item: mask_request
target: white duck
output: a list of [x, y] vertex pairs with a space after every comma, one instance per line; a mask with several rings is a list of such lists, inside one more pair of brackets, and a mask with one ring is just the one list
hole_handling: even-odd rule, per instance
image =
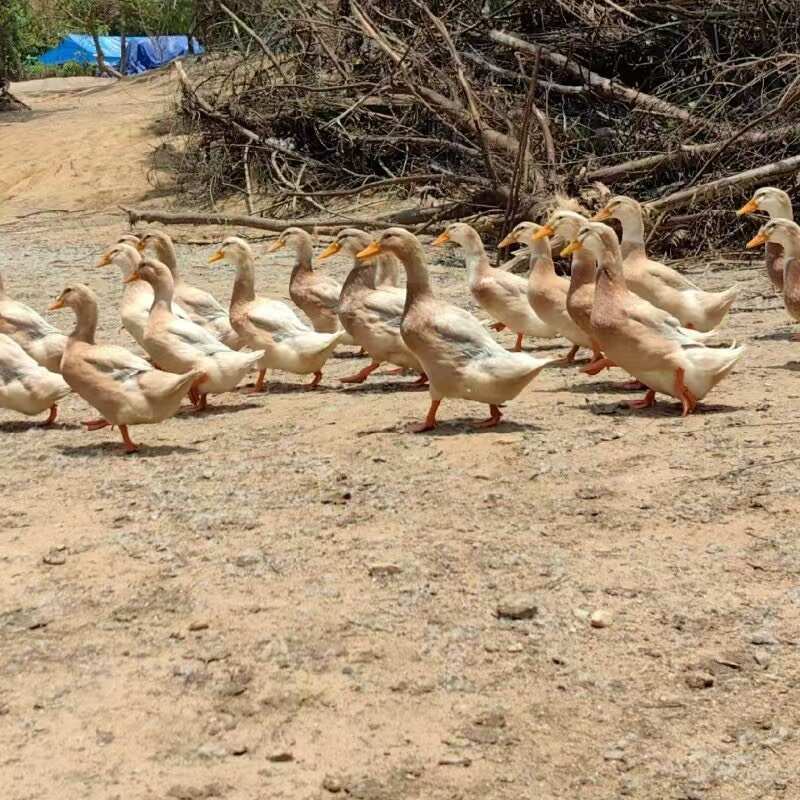
[[462, 309], [436, 298], [433, 293], [422, 247], [414, 235], [403, 229], [394, 227], [387, 230], [356, 256], [360, 259], [368, 259], [387, 252], [396, 256], [405, 268], [407, 280], [407, 299], [400, 329], [405, 343], [416, 356], [429, 378], [431, 403], [426, 420], [414, 430], [421, 432], [436, 427], [436, 412], [444, 397], [472, 400], [490, 405], [490, 418], [478, 424], [485, 427], [496, 426], [502, 417], [501, 405], [517, 396], [552, 359], [537, 359], [526, 353], [511, 352], [502, 347], [475, 317]]
[[56, 403], [71, 392], [70, 388], [60, 375], [49, 370], [39, 364], [9, 336], [0, 333], [0, 407], [30, 416], [39, 414], [49, 409], [50, 413], [44, 425], [50, 425], [56, 420], [58, 409]]
[[131, 440], [128, 431], [130, 425], [157, 423], [175, 414], [184, 398], [190, 391], [194, 383], [203, 377], [199, 369], [180, 376], [157, 370], [145, 360], [122, 347], [96, 344], [95, 337], [98, 314], [97, 299], [93, 291], [84, 285], [77, 285], [64, 290], [49, 309], [72, 308], [76, 315], [76, 327], [70, 335], [62, 358], [62, 375], [72, 389], [102, 414], [102, 418], [84, 423], [89, 431], [111, 426], [119, 426], [128, 454], [139, 449]]
[[25, 304], [14, 300], [6, 293], [1, 274], [0, 277], [0, 333], [9, 336], [38, 363], [53, 372], [60, 372], [60, 363], [68, 337], [44, 319], [36, 312]]
[[238, 269], [230, 304], [230, 320], [236, 331], [247, 346], [265, 351], [259, 363], [259, 375], [253, 391], [260, 392], [266, 390], [264, 381], [267, 369], [275, 369], [298, 374], [313, 374], [313, 379], [307, 387], [314, 390], [322, 379], [322, 368], [333, 351], [348, 334], [342, 329], [332, 333], [319, 333], [301, 321], [292, 309], [284, 302], [256, 296], [253, 253], [248, 243], [239, 237], [228, 237], [210, 258], [210, 262], [226, 259]]
[[340, 379], [344, 383], [361, 383], [384, 362], [398, 365], [400, 372], [410, 369], [420, 373], [419, 385], [428, 381], [418, 360], [403, 341], [400, 328], [406, 297], [406, 291], [385, 283], [379, 283], [379, 273], [387, 261], [397, 262], [393, 256], [387, 255], [364, 262], [355, 258], [355, 254], [366, 247], [371, 241], [369, 234], [358, 229], [346, 228], [339, 232], [334, 240], [318, 257], [317, 261], [322, 261], [340, 252], [353, 257], [353, 266], [342, 287], [338, 309], [339, 319], [356, 344], [360, 345], [371, 358], [371, 363], [356, 374]]
[[144, 348], [153, 361], [166, 371], [183, 374], [192, 371], [200, 371], [205, 375], [193, 390], [193, 401], [198, 412], [207, 408], [207, 395], [233, 391], [246, 373], [252, 369], [264, 355], [264, 351], [250, 352], [237, 352], [226, 346], [207, 329], [189, 320], [179, 319], [171, 310], [173, 295], [173, 283], [170, 271], [163, 263], [145, 258], [129, 280], [143, 279], [153, 287], [154, 298], [143, 340]]
[[140, 252], [153, 251], [158, 261], [166, 265], [171, 272], [174, 284], [174, 303], [186, 311], [190, 320], [196, 324], [207, 329], [218, 339], [231, 349], [237, 350], [244, 346], [231, 326], [228, 312], [220, 302], [209, 292], [186, 282], [183, 278], [179, 269], [176, 251], [171, 237], [164, 231], [154, 230], [146, 233], [140, 239], [139, 248]]
[[474, 299], [497, 323], [493, 326], [497, 331], [507, 327], [517, 335], [514, 351], [522, 350], [522, 343], [524, 335], [550, 339], [560, 335], [557, 329], [543, 320], [536, 312], [528, 300], [528, 279], [491, 266], [480, 236], [475, 229], [464, 223], [451, 223], [434, 242], [433, 246], [441, 246], [449, 242], [459, 245], [463, 249], [469, 289]]

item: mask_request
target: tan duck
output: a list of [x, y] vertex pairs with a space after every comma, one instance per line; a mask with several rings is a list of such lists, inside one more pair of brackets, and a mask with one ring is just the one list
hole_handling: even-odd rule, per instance
[[[775, 187], [762, 187], [756, 191], [750, 200], [736, 212], [739, 216], [753, 213], [760, 211], [767, 213], [771, 219], [778, 219], [793, 220], [793, 210], [790, 196], [784, 191]], [[783, 292], [784, 284], [784, 268], [785, 264], [783, 248], [775, 241], [767, 241], [765, 264], [768, 276], [774, 288], [779, 292]]]
[[172, 311], [173, 282], [170, 270], [162, 263], [152, 259], [144, 259], [130, 280], [145, 280], [153, 287], [154, 298], [143, 340], [143, 347], [151, 358], [161, 369], [175, 373], [202, 372], [204, 376], [193, 389], [192, 399], [198, 412], [207, 408], [207, 395], [233, 391], [241, 380], [264, 356], [264, 351], [250, 352], [235, 352], [214, 336], [211, 331], [191, 321], [178, 318]]
[[600, 224], [590, 222], [582, 226], [577, 237], [562, 253], [567, 255], [583, 248], [590, 250], [597, 261], [597, 277], [591, 323], [600, 346], [607, 357], [641, 381], [649, 389], [645, 398], [628, 404], [634, 409], [654, 405], [656, 392], [662, 392], [680, 400], [684, 416], [694, 411], [699, 401], [730, 372], [744, 352], [744, 347], [708, 348], [692, 340], [682, 341], [674, 336], [659, 316], [648, 314], [637, 296], [627, 289], [620, 246], [614, 231]]
[[734, 286], [721, 292], [709, 292], [702, 290], [675, 270], [648, 257], [645, 250], [643, 213], [640, 204], [630, 197], [618, 196], [610, 199], [604, 208], [594, 215], [593, 220], [617, 219], [622, 224], [622, 238], [621, 251], [624, 259], [625, 279], [630, 290], [678, 318], [684, 327], [710, 332], [720, 324], [730, 309], [738, 294], [738, 287]]
[[523, 222], [517, 225], [498, 246], [505, 247], [514, 243], [526, 244], [530, 250], [531, 268], [528, 280], [527, 297], [532, 309], [544, 322], [574, 344], [566, 358], [567, 363], [571, 363], [580, 347], [592, 348], [591, 338], [577, 325], [568, 312], [566, 305], [571, 280], [556, 274], [549, 241], [545, 236], [534, 237], [542, 228], [535, 223]]
[[478, 424], [485, 427], [496, 426], [502, 417], [500, 406], [518, 395], [552, 359], [536, 358], [526, 353], [511, 352], [502, 347], [473, 315], [458, 307], [436, 298], [433, 292], [422, 246], [414, 235], [401, 228], [390, 228], [357, 254], [358, 259], [368, 259], [386, 253], [394, 254], [405, 267], [407, 282], [407, 297], [401, 325], [401, 333], [406, 344], [416, 356], [429, 378], [431, 404], [424, 422], [414, 429], [419, 432], [435, 428], [437, 410], [443, 398], [460, 398], [490, 405], [490, 417]]
[[1, 274], [0, 277], [0, 333], [10, 337], [39, 364], [53, 372], [60, 372], [60, 363], [68, 337], [44, 319], [36, 312], [25, 304], [14, 300], [6, 293]]
[[248, 243], [239, 237], [230, 237], [224, 240], [219, 250], [210, 257], [209, 262], [227, 260], [238, 269], [230, 304], [230, 318], [235, 330], [248, 347], [265, 351], [259, 363], [259, 373], [254, 392], [265, 391], [264, 379], [267, 369], [275, 369], [298, 374], [313, 374], [313, 379], [307, 388], [315, 389], [321, 380], [323, 366], [333, 351], [348, 334], [342, 328], [334, 333], [318, 333], [304, 323], [286, 303], [255, 295], [254, 255]]
[[4, 408], [29, 416], [37, 415], [48, 409], [50, 413], [43, 425], [48, 426], [55, 421], [58, 413], [57, 402], [70, 393], [71, 389], [60, 374], [52, 372], [38, 363], [9, 336], [0, 333], [0, 408]]
[[111, 426], [119, 426], [127, 453], [135, 452], [138, 448], [130, 439], [127, 426], [156, 423], [174, 415], [194, 383], [203, 377], [200, 369], [178, 375], [154, 369], [150, 363], [122, 347], [96, 344], [95, 337], [98, 315], [97, 298], [90, 288], [80, 284], [64, 290], [50, 308], [54, 310], [66, 307], [72, 308], [77, 318], [76, 327], [69, 337], [62, 361], [62, 375], [72, 389], [101, 413], [102, 418], [85, 423], [89, 431]]
[[[767, 245], [774, 244], [780, 247], [783, 255], [783, 294], [785, 306], [787, 311], [794, 321], [800, 322], [800, 227], [791, 220], [780, 218], [773, 218], [762, 227], [758, 234], [749, 241], [746, 246], [752, 248], [763, 244]], [[800, 341], [800, 333], [795, 333], [791, 338], [796, 341]]]
[[[152, 288], [146, 281], [131, 279], [142, 260], [141, 254], [129, 241], [136, 237], [125, 237], [125, 241], [120, 241], [104, 253], [97, 263], [98, 267], [113, 265], [117, 266], [120, 272], [123, 285], [123, 291], [120, 301], [119, 310], [122, 326], [143, 349], [144, 335], [154, 297]], [[179, 318], [188, 319], [188, 314], [173, 303], [172, 310]]]
[[[268, 248], [268, 252], [273, 253], [287, 246], [293, 248], [296, 256], [296, 262], [291, 274], [289, 286], [289, 293], [292, 301], [306, 314], [316, 332], [333, 333], [341, 330], [338, 315], [338, 305], [342, 286], [329, 276], [315, 269], [313, 265], [313, 242], [309, 233], [297, 227], [289, 227], [281, 234], [280, 238]], [[354, 345], [352, 337], [347, 332], [339, 342], [343, 345]]]
[[191, 321], [207, 329], [218, 339], [230, 348], [236, 350], [240, 349], [243, 345], [231, 324], [228, 312], [220, 302], [209, 292], [189, 284], [183, 279], [179, 269], [175, 247], [171, 238], [165, 231], [153, 230], [140, 237], [139, 249], [141, 253], [152, 250], [157, 260], [167, 266], [172, 274], [174, 285], [174, 303], [186, 311]]
[[352, 228], [346, 228], [339, 232], [335, 239], [318, 257], [319, 262], [341, 252], [352, 257], [354, 263], [342, 287], [338, 308], [339, 319], [356, 344], [360, 345], [371, 358], [371, 363], [356, 374], [340, 379], [344, 383], [361, 383], [384, 362], [397, 365], [401, 372], [408, 368], [421, 374], [418, 384], [425, 383], [427, 379], [418, 360], [402, 339], [400, 328], [406, 297], [405, 291], [387, 283], [379, 283], [380, 273], [387, 261], [398, 263], [394, 256], [387, 254], [365, 261], [356, 260], [355, 254], [369, 245], [371, 238], [366, 232]]
[[435, 247], [451, 242], [462, 247], [464, 254], [468, 285], [474, 299], [498, 324], [492, 326], [497, 330], [508, 328], [517, 335], [514, 351], [521, 351], [524, 335], [550, 339], [559, 335], [559, 331], [539, 317], [528, 300], [528, 279], [491, 266], [479, 234], [469, 225], [457, 222], [449, 225], [433, 243]]

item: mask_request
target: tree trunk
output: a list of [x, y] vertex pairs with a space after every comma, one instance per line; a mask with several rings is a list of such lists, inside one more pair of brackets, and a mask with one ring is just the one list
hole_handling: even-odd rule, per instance
[[93, 30], [91, 34], [95, 46], [96, 56], [98, 67], [100, 74], [107, 73], [117, 78], [121, 78], [124, 76], [119, 72], [106, 63], [102, 50], [98, 34]]

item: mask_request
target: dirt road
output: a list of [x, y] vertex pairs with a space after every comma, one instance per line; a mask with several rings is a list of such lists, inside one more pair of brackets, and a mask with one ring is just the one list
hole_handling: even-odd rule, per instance
[[[329, 361], [321, 391], [306, 393], [297, 377], [275, 374], [266, 396], [225, 395], [201, 418], [189, 414], [132, 433], [145, 446], [137, 457], [122, 456], [116, 432], [85, 433], [78, 424], [88, 410], [81, 400], [68, 397], [53, 431], [0, 411], [0, 530], [0, 785], [7, 800], [204, 798], [513, 799], [755, 800], [798, 796], [800, 565], [796, 523], [800, 474], [795, 448], [800, 344], [789, 341], [785, 314], [755, 263], [689, 265], [703, 287], [743, 286], [726, 333], [749, 346], [743, 363], [694, 416], [682, 420], [675, 402], [637, 413], [622, 408], [619, 371], [588, 379], [572, 368], [548, 368], [507, 411], [506, 423], [479, 433], [466, 424], [485, 410], [463, 402], [443, 402], [440, 430], [416, 437], [403, 430], [427, 408], [427, 394], [408, 387], [412, 379], [378, 375], [365, 385], [342, 388], [336, 380], [365, 362], [343, 357]], [[92, 214], [15, 216], [72, 202], [66, 195], [49, 197], [46, 181], [18, 194], [0, 229], [0, 264], [10, 291], [40, 310], [69, 282], [89, 282], [102, 298], [100, 338], [129, 345], [116, 316], [119, 276], [92, 266], [98, 251], [122, 229], [118, 218]], [[219, 230], [176, 230], [187, 277], [227, 299], [233, 281], [230, 267], [205, 264]], [[432, 267], [437, 292], [473, 309], [457, 258]], [[286, 297], [290, 261], [265, 255], [260, 245], [258, 279], [262, 291]], [[26, 123], [0, 128], [0, 146], [26, 135]], [[348, 265], [338, 259], [325, 268], [342, 278]], [[67, 329], [69, 314], [52, 316]]]

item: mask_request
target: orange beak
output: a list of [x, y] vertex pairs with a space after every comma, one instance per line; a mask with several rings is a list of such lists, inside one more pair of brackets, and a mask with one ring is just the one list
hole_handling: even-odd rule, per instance
[[144, 251], [146, 247], [146, 243], [144, 239], [140, 239], [136, 244], [136, 248], [140, 253], [144, 252]]
[[342, 248], [341, 244], [335, 241], [326, 247], [324, 251], [317, 256], [317, 261], [323, 260], [333, 256], [340, 252]]
[[549, 225], [544, 225], [532, 236], [532, 240], [536, 241], [555, 235], [555, 230]]
[[381, 246], [378, 241], [374, 241], [368, 245], [368, 246], [357, 253], [356, 258], [360, 260], [365, 260], [380, 254], [382, 250]]
[[285, 246], [285, 240], [280, 238], [270, 246], [267, 250], [268, 254], [269, 253], [275, 252], [281, 249]]
[[512, 231], [498, 244], [498, 248], [505, 248], [509, 246], [518, 242], [516, 232]]
[[603, 221], [609, 219], [612, 215], [612, 210], [607, 206], [597, 212], [592, 218], [592, 220], [597, 221]]
[[436, 247], [442, 246], [447, 243], [451, 241], [448, 231], [443, 231], [431, 244]]
[[132, 283], [136, 281], [142, 279], [138, 271], [134, 271], [134, 272], [122, 281], [126, 284]]
[[763, 244], [765, 244], [768, 240], [766, 236], [763, 232], [759, 232], [756, 236], [754, 236], [751, 240], [747, 242], [746, 247], [747, 249], [751, 249]]
[[577, 240], [573, 240], [564, 248], [560, 251], [560, 255], [563, 257], [571, 255], [584, 247], [581, 242]]
[[208, 263], [213, 263], [221, 260], [225, 258], [224, 251], [220, 249], [211, 255], [208, 260]]
[[47, 309], [51, 311], [56, 310], [63, 309], [65, 306], [63, 299], [59, 297], [58, 299], [51, 304]]
[[97, 262], [96, 267], [101, 267], [109, 265], [112, 263], [112, 259], [110, 253], [106, 251]]
[[741, 216], [750, 214], [755, 212], [759, 210], [759, 206], [755, 199], [756, 198], [752, 198], [736, 212], [737, 216]]

